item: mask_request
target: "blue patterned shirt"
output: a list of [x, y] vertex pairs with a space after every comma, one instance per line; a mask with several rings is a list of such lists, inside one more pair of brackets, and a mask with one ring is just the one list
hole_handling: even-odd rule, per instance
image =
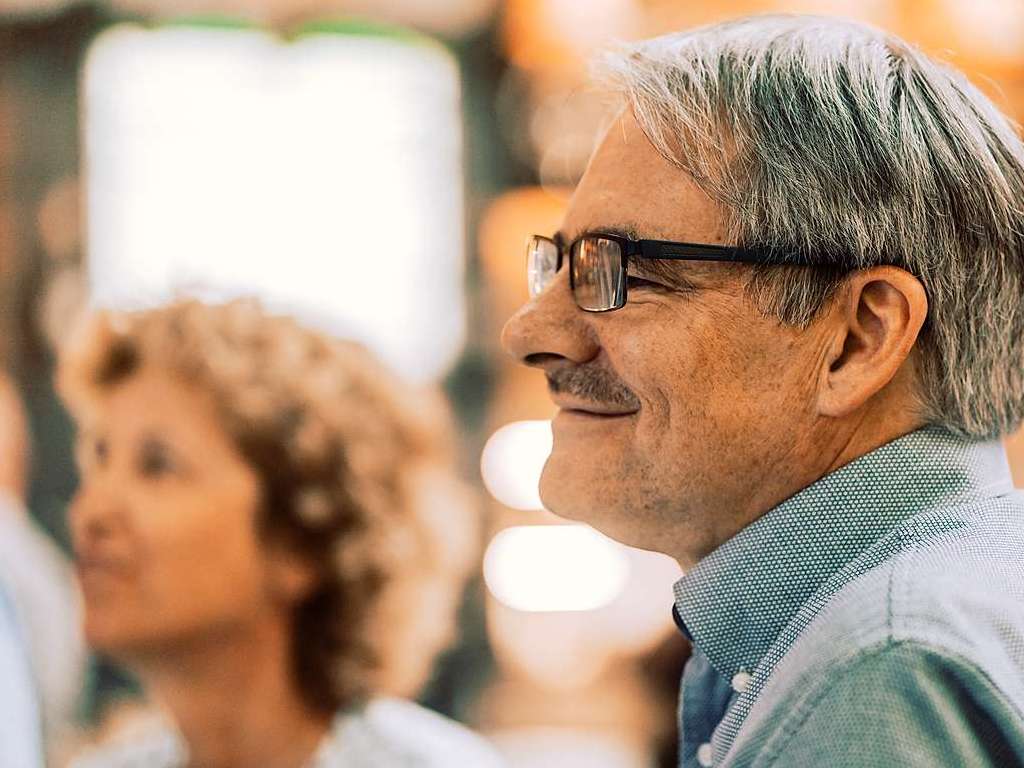
[[695, 648], [684, 672], [679, 702], [681, 767], [776, 768], [1024, 767], [1024, 494], [1014, 490], [1002, 444], [965, 441], [938, 427], [927, 427], [893, 441], [827, 475], [763, 515], [704, 558], [675, 584], [674, 614]]

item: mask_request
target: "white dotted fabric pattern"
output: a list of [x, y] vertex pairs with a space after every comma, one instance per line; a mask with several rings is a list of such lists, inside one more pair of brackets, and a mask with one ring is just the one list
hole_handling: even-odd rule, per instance
[[[861, 658], [896, 643], [920, 650], [911, 660], [942, 656], [962, 665], [966, 677], [1002, 680], [995, 693], [1024, 745], [1024, 740], [1024, 616], [1024, 496], [1014, 490], [1002, 444], [970, 442], [933, 425], [904, 436], [873, 451], [812, 484], [756, 520], [701, 561], [675, 584], [675, 608], [696, 646], [739, 693], [712, 734], [713, 766], [800, 766], [784, 746], [808, 713], [795, 713], [793, 704], [815, 690], [819, 702], [829, 699], [824, 692]], [[836, 733], [821, 732], [812, 765], [850, 766], [897, 765], [883, 752], [893, 745], [880, 738], [878, 755], [854, 750], [854, 760]], [[921, 702], [903, 691], [864, 691], [872, 718], [910, 719], [903, 731], [911, 741], [920, 718], [911, 711]], [[840, 710], [835, 716], [849, 726], [853, 714]], [[901, 746], [914, 755], [914, 743]]]

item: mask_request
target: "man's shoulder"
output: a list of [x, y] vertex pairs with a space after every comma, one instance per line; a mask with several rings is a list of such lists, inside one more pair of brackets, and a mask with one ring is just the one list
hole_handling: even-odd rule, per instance
[[[886, 553], [867, 553], [861, 559], [873, 563], [838, 589], [817, 621], [849, 623], [890, 631], [895, 636], [918, 633], [933, 625], [940, 627], [945, 637], [951, 627], [972, 635], [985, 624], [988, 608], [997, 603], [1004, 613], [1024, 608], [1024, 494], [1014, 493], [949, 509], [938, 509], [910, 518], [875, 546]], [[837, 607], [845, 617], [837, 615]]]
[[738, 768], [826, 765], [835, 768], [892, 765], [969, 765], [984, 768], [1019, 764], [1024, 754], [1024, 720], [1019, 706], [974, 662], [943, 649], [912, 640], [888, 640], [866, 648], [837, 664], [826, 678], [812, 681], [786, 699], [785, 705], [747, 721], [743, 736], [737, 739], [729, 765]]
[[900, 543], [892, 553], [841, 586], [819, 605], [782, 656], [771, 677], [805, 686], [809, 676], [819, 675], [877, 649], [883, 643], [908, 643], [910, 647], [930, 648], [977, 665], [985, 674], [997, 681], [1011, 699], [1024, 705], [1024, 496], [1016, 493], [979, 503], [916, 517], [893, 535]]
[[937, 643], [943, 640], [965, 649], [972, 644], [996, 640], [1017, 642], [1018, 633], [1024, 629], [1024, 497], [1017, 492], [960, 511], [955, 526], [930, 534], [927, 519], [920, 521], [909, 546], [893, 558], [888, 580], [886, 619], [894, 639], [918, 639]]
[[[945, 648], [962, 657], [992, 662], [1002, 653], [1010, 654], [1018, 676], [1024, 668], [1024, 497], [1019, 491], [999, 497], [910, 519], [902, 535], [907, 544], [874, 574], [874, 586], [868, 580], [850, 583], [850, 603], [863, 605], [862, 618], [870, 618], [894, 641], [918, 642], [928, 646]], [[878, 594], [878, 587], [885, 586], [884, 599], [872, 615], [864, 595]]]
[[[873, 761], [846, 763], [829, 745], [850, 749], [855, 741], [865, 749], [873, 737], [878, 755], [894, 754], [892, 749], [925, 749], [927, 732], [969, 734], [967, 741], [941, 741], [941, 749], [964, 749], [964, 764], [1002, 765], [1006, 762], [978, 762], [993, 743], [1008, 754], [1024, 754], [1024, 501], [1016, 494], [980, 504], [920, 517], [894, 534], [887, 557], [870, 557], [871, 566], [812, 599], [785, 634], [794, 639], [769, 651], [769, 669], [735, 743], [736, 765], [777, 765], [811, 765], [882, 764]], [[836, 733], [853, 722], [859, 735]]]

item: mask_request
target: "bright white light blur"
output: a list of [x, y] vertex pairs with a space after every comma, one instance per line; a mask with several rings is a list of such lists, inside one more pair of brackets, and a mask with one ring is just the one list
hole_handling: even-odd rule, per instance
[[481, 471], [484, 484], [495, 499], [506, 506], [520, 510], [539, 510], [543, 508], [539, 495], [538, 487], [543, 467], [552, 449], [552, 437], [550, 420], [513, 422], [497, 430], [486, 443], [481, 459]]
[[587, 526], [571, 524], [516, 526], [502, 530], [491, 541], [484, 556], [484, 575], [487, 586], [494, 597], [510, 608], [528, 612], [583, 611], [595, 610], [611, 603], [622, 591], [629, 575], [629, 562], [621, 547]]
[[455, 358], [464, 340], [462, 171], [458, 74], [452, 58], [440, 46], [417, 40], [321, 33], [287, 43], [257, 30], [186, 27], [148, 29], [123, 25], [101, 36], [90, 51], [85, 73], [85, 133], [87, 172], [89, 267], [93, 305], [133, 308], [154, 305], [184, 294], [217, 300], [255, 294], [276, 311], [289, 312], [324, 330], [364, 342], [400, 373], [420, 382], [440, 376]]

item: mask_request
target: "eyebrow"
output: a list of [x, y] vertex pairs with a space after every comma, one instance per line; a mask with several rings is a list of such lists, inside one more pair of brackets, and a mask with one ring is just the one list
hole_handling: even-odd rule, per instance
[[581, 230], [571, 239], [567, 237], [564, 231], [560, 230], [553, 235], [553, 239], [566, 245], [581, 237], [588, 235], [600, 234], [604, 233], [626, 238], [632, 240], [637, 240], [644, 239], [639, 234], [639, 229], [635, 224], [628, 223], [619, 225], [607, 225], [587, 227]]

